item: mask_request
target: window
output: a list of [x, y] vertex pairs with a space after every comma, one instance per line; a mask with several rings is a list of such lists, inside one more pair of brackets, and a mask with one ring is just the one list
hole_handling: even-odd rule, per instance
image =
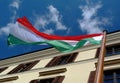
[[54, 78], [50, 78], [48, 79], [36, 80], [31, 81], [30, 83], [52, 83], [52, 82]]
[[31, 62], [18, 65], [18, 66], [8, 73], [9, 74], [21, 72], [29, 70], [39, 62], [40, 61], [33, 61], [35, 62]]
[[120, 83], [120, 69], [116, 69], [112, 70], [104, 71], [104, 83]]
[[[117, 55], [115, 54], [120, 54], [120, 44], [115, 44], [117, 45], [107, 46], [106, 49], [106, 56]], [[96, 53], [96, 57], [95, 55], [96, 59], [99, 55], [100, 49], [99, 47]]]
[[65, 76], [58, 76], [54, 78], [41, 79], [32, 80], [30, 83], [62, 83], [62, 81], [63, 81]]
[[91, 71], [89, 75], [88, 82], [86, 83], [94, 83], [94, 80], [96, 71]]
[[58, 65], [66, 64], [74, 61], [77, 56], [78, 53], [72, 53], [74, 54], [70, 54], [63, 56], [58, 56], [53, 58], [46, 66], [47, 67]]
[[5, 68], [0, 68], [0, 73], [1, 73], [9, 67], [3, 67]]
[[120, 54], [120, 45], [113, 45], [115, 46], [110, 46], [106, 48], [106, 55], [108, 56], [116, 54]]

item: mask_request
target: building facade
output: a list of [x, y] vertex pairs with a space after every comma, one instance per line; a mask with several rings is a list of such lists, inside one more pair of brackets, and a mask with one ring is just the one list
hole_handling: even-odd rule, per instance
[[[2, 60], [0, 62], [0, 83], [75, 83], [93, 83], [94, 79], [97, 62], [99, 51], [100, 45], [88, 45], [69, 53], [62, 53], [53, 48], [51, 48], [39, 51], [34, 52], [11, 58]], [[115, 33], [111, 33], [107, 34], [106, 53], [104, 64], [104, 83], [120, 83], [120, 77], [119, 79], [120, 73], [120, 32], [113, 32]]]

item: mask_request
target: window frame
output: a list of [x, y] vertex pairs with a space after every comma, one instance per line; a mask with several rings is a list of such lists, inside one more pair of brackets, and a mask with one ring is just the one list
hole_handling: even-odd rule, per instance
[[2, 67], [4, 68], [0, 68], [0, 73], [1, 73], [7, 69], [9, 67]]
[[[115, 47], [119, 45], [120, 47], [120, 43], [116, 44], [114, 44], [106, 46], [106, 56], [105, 54], [106, 57], [115, 55], [120, 54], [120, 52], [118, 53], [116, 53], [115, 49], [116, 51]], [[100, 47], [98, 48], [97, 49], [95, 57], [96, 59], [99, 55], [100, 49]], [[112, 50], [111, 54], [107, 54], [107, 49], [108, 49], [111, 48]]]
[[[21, 64], [16, 67], [9, 72], [7, 73], [10, 74], [22, 72], [29, 70], [36, 65], [39, 61], [39, 60], [31, 62]], [[27, 64], [31, 64], [29, 65], [24, 69], [21, 68], [25, 68], [23, 67]], [[23, 70], [20, 70], [21, 69]]]
[[[54, 66], [61, 65], [73, 62], [73, 60], [74, 62], [76, 58], [78, 54], [79, 53], [72, 53], [70, 54], [59, 56], [54, 57], [45, 67], [50, 67]], [[66, 60], [65, 61], [63, 64], [63, 60], [60, 59], [64, 58], [63, 59], [65, 58]], [[69, 58], [66, 59], [66, 58], [67, 56]], [[62, 62], [59, 62], [60, 61]]]
[[94, 80], [96, 71], [91, 71], [89, 75], [88, 82], [86, 83], [94, 83]]
[[44, 80], [47, 79], [45, 80], [49, 79], [53, 79], [51, 83], [62, 83], [63, 79], [64, 81], [65, 76], [55, 76], [57, 77], [50, 78], [38, 79], [32, 80], [28, 83], [36, 83], [40, 81], [40, 80]]
[[[120, 49], [119, 45], [120, 46], [120, 44], [114, 44], [114, 45], [111, 45], [106, 47], [106, 56], [117, 55], [117, 54], [120, 54], [120, 52], [118, 53], [116, 49], [118, 49], [119, 48]], [[111, 54], [107, 54], [107, 49], [109, 49], [109, 51]], [[120, 51], [120, 50], [119, 51]]]
[[[113, 83], [119, 83], [117, 81], [118, 77], [120, 80], [120, 70], [119, 72], [120, 69], [120, 68], [116, 68], [118, 69], [105, 70], [104, 73], [104, 81], [107, 80], [112, 80]], [[109, 77], [105, 78], [107, 76], [105, 74], [107, 73], [107, 75], [110, 74], [108, 75], [112, 75], [112, 76], [108, 78]], [[119, 77], [117, 74], [119, 73]], [[109, 74], [109, 72], [110, 72], [110, 73]]]

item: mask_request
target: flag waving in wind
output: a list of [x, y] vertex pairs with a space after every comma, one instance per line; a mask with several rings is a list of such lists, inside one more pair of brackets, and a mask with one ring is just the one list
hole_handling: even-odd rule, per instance
[[10, 45], [13, 44], [39, 44], [37, 45], [42, 44], [46, 45], [47, 44], [52, 46], [59, 50], [59, 51], [64, 52], [69, 52], [77, 49], [87, 44], [87, 43], [96, 44], [100, 44], [101, 39], [102, 41], [102, 35], [103, 37], [102, 33], [96, 34], [81, 35], [79, 36], [62, 36], [50, 35], [39, 31], [35, 28], [32, 25], [28, 20], [26, 17], [21, 17], [23, 18], [18, 18], [16, 24], [16, 26], [15, 26], [11, 29], [10, 34], [8, 38], [8, 42]]

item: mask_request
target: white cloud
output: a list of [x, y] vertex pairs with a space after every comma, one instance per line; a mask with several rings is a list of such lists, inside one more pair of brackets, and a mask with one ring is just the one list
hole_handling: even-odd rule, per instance
[[34, 26], [38, 29], [42, 29], [40, 28], [45, 29], [45, 27], [48, 23], [49, 25], [49, 22], [45, 16], [40, 16], [36, 15], [36, 19], [34, 21]]
[[[42, 31], [48, 33], [51, 34], [49, 33], [53, 34], [55, 30], [67, 30], [67, 27], [63, 24], [62, 23], [62, 17], [57, 9], [58, 8], [53, 7], [55, 6], [50, 5], [49, 7], [48, 5], [48, 10], [49, 10], [47, 14], [41, 15], [35, 15], [36, 19], [34, 21], [34, 26], [38, 29], [42, 29], [45, 31]], [[50, 28], [46, 26], [52, 23], [56, 24], [55, 25], [55, 28]]]
[[56, 25], [56, 29], [59, 30], [66, 30], [68, 28], [66, 26], [62, 24], [61, 19], [61, 17], [58, 10], [54, 7], [51, 5], [48, 7], [49, 11], [49, 16], [50, 20], [49, 18], [50, 21], [55, 23]]
[[102, 26], [103, 25], [107, 25], [112, 26], [112, 21], [111, 23], [112, 17], [112, 16], [109, 18], [107, 18], [103, 17], [101, 21]]
[[84, 0], [86, 1], [86, 5], [78, 7], [82, 10], [82, 16], [83, 18], [78, 20], [79, 26], [80, 24], [80, 28], [83, 32], [87, 32], [88, 34], [95, 33], [99, 33], [103, 31], [105, 28], [103, 27], [107, 25], [111, 26], [112, 24], [110, 21], [113, 19], [111, 18], [110, 18], [102, 16], [98, 16], [97, 14], [99, 9], [102, 8], [102, 4], [99, 2], [97, 3], [93, 3], [89, 0]]
[[18, 16], [17, 15], [17, 11], [16, 10], [12, 10], [13, 15], [10, 17], [11, 22], [15, 22], [15, 20]]
[[0, 35], [9, 35], [10, 31], [11, 28], [17, 25], [13, 23], [9, 23], [5, 26], [0, 28]]
[[54, 32], [54, 30], [52, 29], [47, 29], [43, 32], [50, 34], [53, 34]]
[[51, 21], [56, 22], [59, 20], [59, 12], [56, 8], [51, 5], [48, 7], [49, 11], [49, 16]]
[[91, 5], [80, 6], [80, 8], [82, 11], [82, 15], [83, 19], [78, 20], [81, 30], [88, 33], [89, 34], [94, 33], [98, 33], [102, 32], [102, 29], [104, 28], [100, 27], [100, 26], [102, 22], [101, 23], [101, 19], [100, 21], [98, 16], [97, 18], [97, 13], [98, 9], [99, 9], [103, 6], [100, 4], [95, 4], [97, 5], [92, 6], [94, 5], [91, 6]]
[[83, 11], [82, 15], [86, 21], [87, 20], [92, 19], [93, 16], [95, 16], [98, 10], [98, 9], [102, 7], [100, 4], [98, 4], [94, 6], [88, 6], [88, 5], [80, 7], [81, 10], [82, 8], [82, 13]]
[[10, 19], [11, 22], [7, 24], [5, 25], [7, 26], [1, 27], [0, 28], [0, 35], [8, 35], [10, 31], [11, 28], [17, 24], [13, 23], [15, 22], [15, 18], [17, 18], [17, 10], [19, 9], [21, 1], [19, 0], [13, 0], [12, 3], [9, 4], [9, 6], [11, 10], [11, 12], [14, 14], [10, 17], [11, 21]]
[[18, 0], [13, 0], [13, 1], [9, 6], [17, 9], [18, 11], [20, 4], [20, 2], [22, 1]]
[[11, 9], [11, 11], [13, 14], [10, 18], [13, 23], [18, 16], [17, 15], [17, 10], [19, 10], [20, 5], [21, 1], [19, 0], [13, 0], [12, 3], [9, 4], [9, 6]]

